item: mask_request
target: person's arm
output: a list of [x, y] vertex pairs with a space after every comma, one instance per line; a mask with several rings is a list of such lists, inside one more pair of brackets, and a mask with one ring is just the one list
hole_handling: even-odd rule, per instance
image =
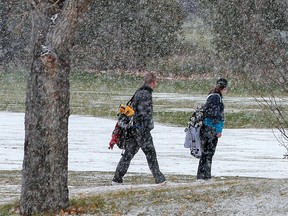
[[216, 135], [219, 139], [222, 135], [222, 131], [224, 126], [223, 111], [221, 111], [221, 108], [222, 100], [219, 94], [213, 94], [207, 98], [206, 105], [206, 115], [207, 119], [205, 121], [207, 125], [211, 126], [216, 129]]
[[206, 107], [207, 117], [211, 119], [214, 125], [215, 124], [216, 124], [222, 120], [221, 104], [221, 97], [217, 94], [213, 94], [207, 98]]

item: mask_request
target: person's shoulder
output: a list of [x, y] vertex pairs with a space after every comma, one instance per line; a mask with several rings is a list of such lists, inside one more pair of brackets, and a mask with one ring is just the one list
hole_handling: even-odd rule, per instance
[[217, 93], [212, 93], [208, 95], [207, 100], [208, 101], [221, 101], [222, 99], [221, 95]]
[[211, 98], [209, 99], [221, 98], [220, 94], [216, 93], [212, 93], [208, 95], [207, 98], [207, 99]]
[[152, 93], [153, 89], [149, 86], [148, 85], [144, 85], [138, 89], [137, 92], [137, 93], [142, 94]]

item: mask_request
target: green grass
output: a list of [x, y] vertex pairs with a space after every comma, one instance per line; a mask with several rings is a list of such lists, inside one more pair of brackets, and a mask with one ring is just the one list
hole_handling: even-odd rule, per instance
[[254, 112], [249, 112], [241, 111], [239, 112], [231, 113], [227, 113], [225, 116], [225, 127], [228, 128], [269, 128], [276, 124], [275, 119], [273, 119], [272, 113], [268, 111], [264, 111], [262, 112], [258, 111]]
[[[88, 115], [116, 119], [117, 108], [120, 103], [126, 103], [131, 97], [136, 89], [141, 86], [143, 81], [141, 77], [124, 74], [100, 73], [72, 72], [70, 77], [71, 91], [70, 106], [71, 110], [71, 114]], [[225, 103], [227, 109], [236, 111], [226, 111], [226, 128], [266, 128], [271, 127], [271, 123], [268, 119], [272, 117], [270, 112], [261, 110], [257, 103], [252, 104], [238, 103]], [[0, 83], [1, 87], [0, 94], [0, 111], [24, 112], [25, 108], [25, 101], [27, 72], [22, 72], [12, 73], [0, 73]], [[175, 100], [158, 98], [154, 100], [155, 121], [160, 123], [185, 127], [187, 123], [189, 116], [199, 101], [187, 100], [178, 100], [176, 96]], [[215, 81], [214, 77], [209, 78], [205, 77], [198, 77], [197, 79], [187, 80], [160, 79], [155, 93], [185, 94], [187, 96], [193, 96], [200, 95], [205, 100], [206, 95], [213, 86]], [[243, 97], [244, 102], [246, 96], [251, 97], [260, 93], [268, 95], [270, 90], [267, 86], [260, 85], [256, 83], [250, 83], [243, 79], [229, 77], [230, 87], [227, 97]], [[280, 89], [275, 86], [276, 91], [282, 94]]]
[[24, 111], [25, 103], [26, 80], [27, 75], [23, 71], [16, 73], [0, 73], [0, 87], [1, 85], [0, 92], [0, 110], [5, 111], [22, 112]]
[[11, 209], [14, 209], [16, 205], [14, 204], [8, 204], [4, 205], [0, 205], [0, 216], [4, 216], [13, 215], [11, 212]]

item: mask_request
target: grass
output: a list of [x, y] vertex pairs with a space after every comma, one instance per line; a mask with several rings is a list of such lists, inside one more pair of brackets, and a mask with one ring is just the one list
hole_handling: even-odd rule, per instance
[[[142, 83], [142, 77], [125, 74], [76, 72], [72, 72], [70, 77], [71, 91], [71, 97], [70, 102], [71, 114], [86, 115], [115, 119], [118, 106], [121, 103], [126, 103], [130, 98], [134, 92]], [[237, 78], [230, 77], [231, 86], [227, 98], [236, 96], [244, 98], [237, 103], [225, 103], [226, 111], [226, 128], [268, 128], [272, 125], [270, 119], [273, 119], [270, 112], [261, 109], [257, 103], [244, 103], [247, 96], [256, 96], [261, 92], [268, 95], [270, 91], [268, 87], [246, 82], [246, 80]], [[12, 73], [0, 73], [0, 83], [1, 87], [0, 94], [0, 111], [24, 112], [25, 108], [25, 97], [27, 72], [22, 72]], [[154, 103], [155, 121], [160, 123], [185, 127], [190, 114], [199, 101], [195, 100], [181, 100], [176, 97], [175, 101], [168, 98], [158, 98], [154, 99]], [[171, 94], [184, 94], [188, 97], [199, 96], [204, 99], [199, 102], [204, 102], [207, 92], [213, 87], [215, 80], [214, 76], [210, 78], [204, 77], [198, 77], [197, 79], [189, 80], [160, 79], [158, 83], [158, 87], [155, 91], [154, 98], [160, 93]], [[277, 91], [281, 92], [281, 88]]]
[[[125, 183], [124, 187], [117, 187], [112, 190], [94, 191], [92, 195], [78, 193], [70, 198], [70, 203], [69, 208], [60, 211], [57, 215], [80, 215], [84, 214], [95, 215], [132, 215], [140, 215], [150, 211], [150, 215], [182, 215], [188, 211], [193, 215], [212, 215], [216, 211], [220, 214], [233, 215], [234, 208], [226, 209], [227, 204], [231, 205], [231, 200], [235, 200], [243, 202], [254, 199], [260, 202], [267, 199], [267, 195], [277, 197], [280, 199], [287, 196], [287, 190], [285, 190], [285, 179], [268, 179], [241, 177], [214, 177], [212, 181], [208, 182], [197, 182], [194, 175], [181, 175], [167, 174], [166, 177], [169, 183], [167, 186], [158, 186], [154, 184], [152, 175], [146, 174], [128, 173], [125, 177]], [[73, 188], [93, 190], [94, 187], [103, 188], [108, 186], [113, 175], [111, 172], [100, 172], [85, 171], [81, 172], [69, 172], [68, 178], [69, 186]], [[20, 185], [21, 181], [20, 177], [21, 175], [20, 171], [0, 171], [0, 179], [1, 183], [6, 182], [10, 185]], [[17, 215], [19, 207], [18, 201], [5, 205], [0, 205], [0, 216], [8, 216]], [[51, 216], [56, 214], [48, 213], [44, 213], [40, 216]], [[9, 179], [11, 174], [15, 179], [12, 183]], [[270, 203], [264, 202], [271, 208], [276, 208]], [[206, 211], [211, 212], [211, 214], [205, 214]], [[223, 206], [219, 205], [223, 202]], [[245, 209], [249, 209], [248, 205]]]
[[0, 86], [1, 84], [0, 93], [0, 110], [4, 111], [23, 112], [24, 110], [25, 102], [26, 80], [27, 74], [26, 76], [25, 72], [22, 71], [18, 73], [0, 73]]
[[17, 215], [15, 214], [12, 212], [11, 213], [11, 209], [14, 209], [16, 205], [17, 204], [10, 203], [12, 204], [0, 205], [0, 216], [5, 216], [14, 215], [12, 214]]

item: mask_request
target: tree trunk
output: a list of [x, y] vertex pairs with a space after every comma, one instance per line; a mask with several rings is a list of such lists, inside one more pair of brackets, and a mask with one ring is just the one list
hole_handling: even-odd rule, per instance
[[68, 184], [68, 134], [69, 102], [70, 96], [69, 87], [70, 59], [70, 50], [74, 32], [79, 20], [79, 15], [83, 14], [88, 7], [90, 0], [56, 1], [46, 1], [31, 1], [33, 9], [32, 16], [33, 28], [32, 32], [33, 52], [33, 57], [31, 71], [28, 78], [28, 82], [26, 98], [25, 129], [24, 158], [22, 172], [22, 185], [20, 203], [20, 210], [21, 214], [26, 215], [48, 211], [54, 212], [67, 207], [69, 203]]

